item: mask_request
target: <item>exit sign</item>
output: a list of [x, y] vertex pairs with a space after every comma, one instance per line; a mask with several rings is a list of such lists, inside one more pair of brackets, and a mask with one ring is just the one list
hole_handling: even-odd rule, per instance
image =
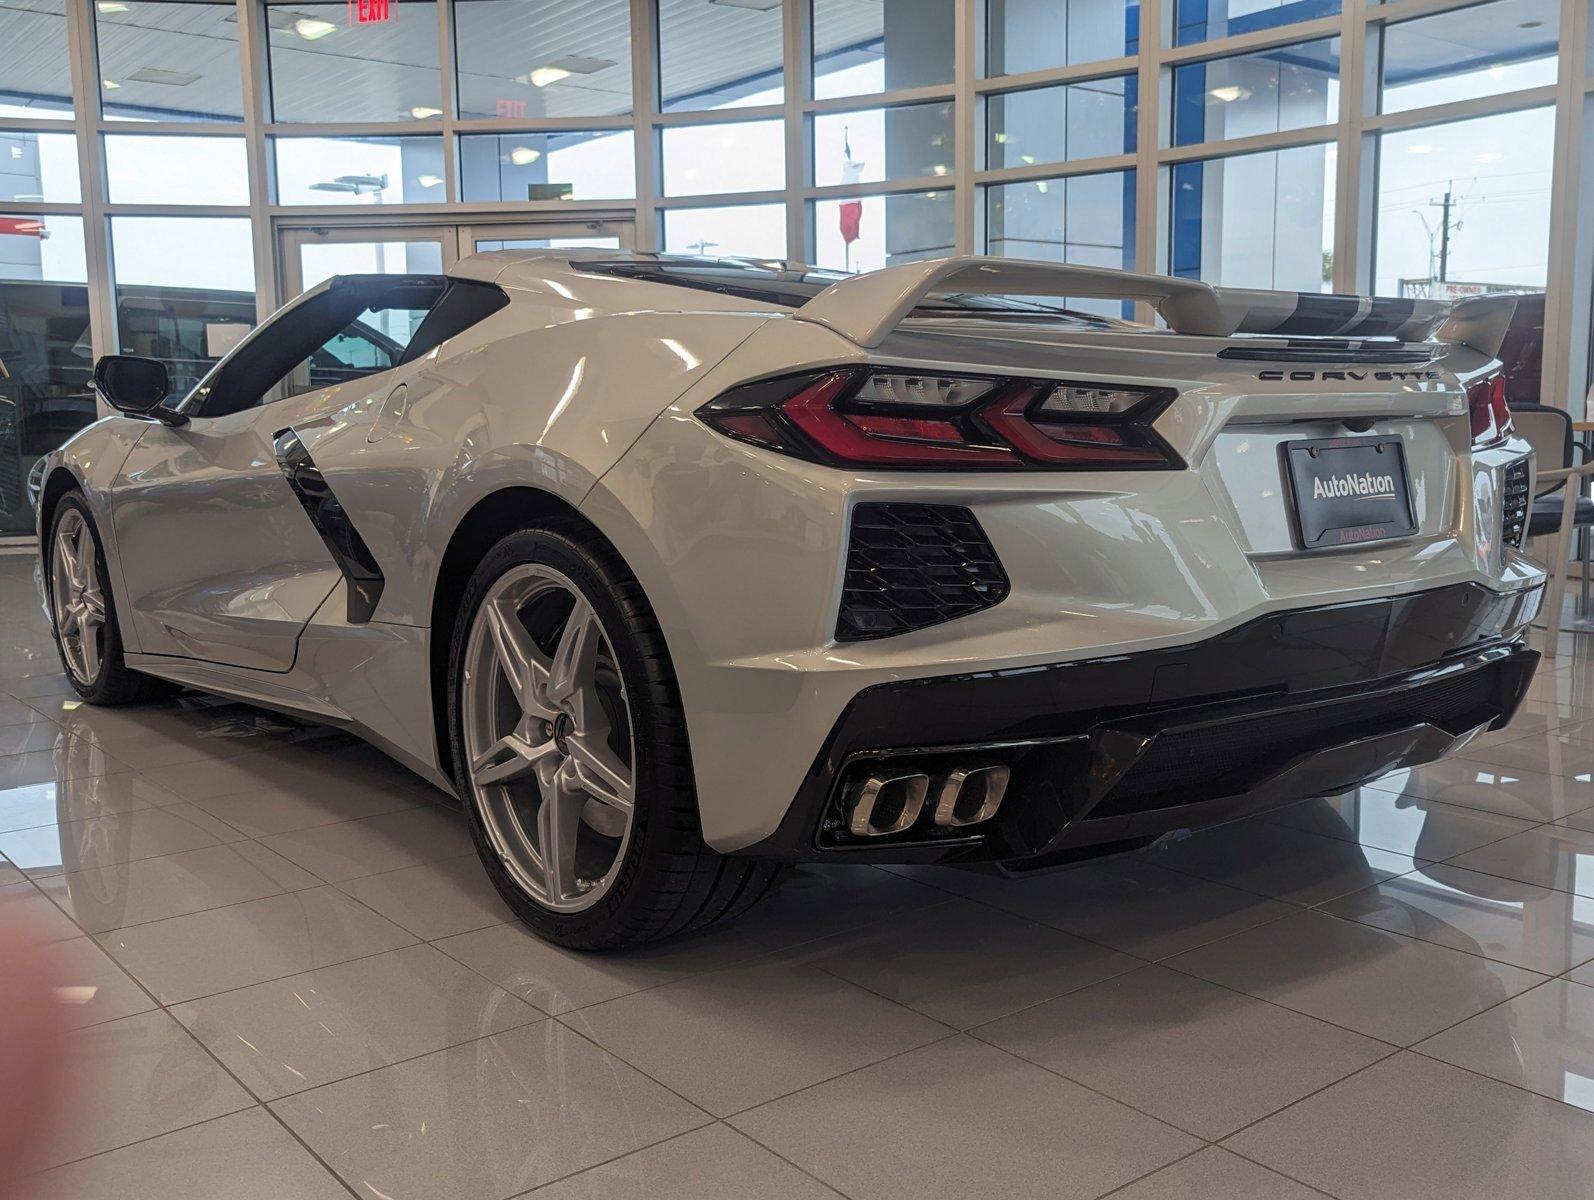
[[388, 22], [392, 17], [391, 0], [348, 0], [348, 4], [351, 24], [367, 24]]

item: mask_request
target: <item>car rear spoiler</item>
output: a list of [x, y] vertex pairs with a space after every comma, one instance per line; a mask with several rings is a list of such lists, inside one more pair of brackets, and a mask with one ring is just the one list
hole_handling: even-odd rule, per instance
[[1243, 333], [1299, 336], [1390, 337], [1406, 341], [1424, 341], [1452, 308], [1438, 301], [1214, 287], [1202, 281], [1092, 267], [962, 255], [916, 262], [847, 278], [828, 287], [797, 310], [796, 318], [825, 326], [863, 348], [877, 348], [891, 331], [931, 294], [1015, 295], [1129, 300], [1150, 303], [1175, 333], [1216, 337]]

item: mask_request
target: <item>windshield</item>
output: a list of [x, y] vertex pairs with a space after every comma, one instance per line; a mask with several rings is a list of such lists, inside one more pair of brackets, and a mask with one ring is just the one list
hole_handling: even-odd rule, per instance
[[[713, 292], [790, 308], [800, 307], [828, 287], [851, 276], [838, 272], [769, 261], [660, 256], [643, 260], [580, 260], [570, 264], [577, 270]], [[949, 293], [933, 295], [913, 310], [912, 317], [970, 317], [1062, 321], [1098, 328], [1142, 329], [1146, 327], [1127, 320], [1068, 307], [1068, 300], [1048, 297], [1046, 301], [1020, 296]]]

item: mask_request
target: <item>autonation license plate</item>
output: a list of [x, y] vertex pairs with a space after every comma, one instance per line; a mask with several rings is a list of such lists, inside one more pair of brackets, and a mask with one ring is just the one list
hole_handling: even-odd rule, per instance
[[1282, 446], [1294, 501], [1297, 529], [1302, 547], [1309, 550], [1349, 545], [1413, 535], [1417, 530], [1412, 510], [1402, 439], [1393, 435], [1288, 442]]

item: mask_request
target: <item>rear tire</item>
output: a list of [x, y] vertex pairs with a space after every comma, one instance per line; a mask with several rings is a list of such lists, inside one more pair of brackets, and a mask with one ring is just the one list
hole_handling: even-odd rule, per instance
[[533, 931], [551, 942], [577, 949], [611, 949], [637, 945], [692, 931], [751, 907], [782, 873], [779, 864], [720, 855], [705, 844], [700, 830], [684, 711], [664, 638], [640, 585], [615, 550], [575, 519], [559, 519], [503, 537], [481, 560], [466, 588], [452, 635], [449, 659], [449, 726], [455, 775], [484, 868], [505, 902]]
[[43, 573], [54, 638], [65, 675], [77, 694], [98, 707], [148, 702], [171, 694], [171, 685], [126, 667], [116, 610], [101, 540], [85, 498], [75, 490], [61, 499], [53, 516], [49, 538], [43, 550]]

